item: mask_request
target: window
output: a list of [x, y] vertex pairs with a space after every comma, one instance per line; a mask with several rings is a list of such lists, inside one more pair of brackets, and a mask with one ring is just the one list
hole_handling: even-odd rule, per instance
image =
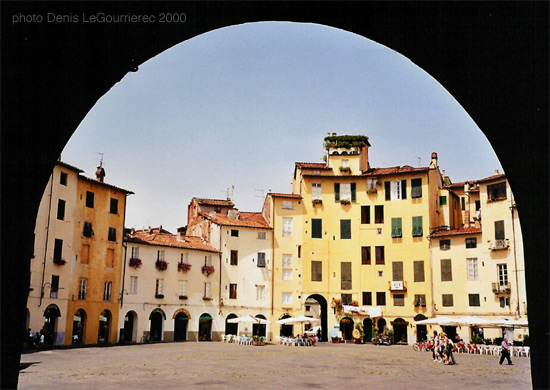
[[392, 218], [391, 221], [392, 227], [391, 234], [392, 238], [401, 238], [402, 236], [402, 223], [401, 218]]
[[139, 258], [139, 247], [132, 247], [131, 250], [131, 257], [134, 258]]
[[87, 283], [87, 279], [80, 279], [79, 288], [79, 294], [78, 299], [81, 300], [85, 300], [86, 298]]
[[351, 290], [352, 288], [352, 269], [351, 267], [352, 263], [350, 262], [341, 262], [341, 289], [344, 290]]
[[87, 191], [86, 194], [86, 207], [89, 208], [94, 208], [94, 193], [90, 191]]
[[313, 219], [311, 220], [312, 226], [312, 230], [311, 235], [312, 233], [312, 238], [322, 238], [322, 219]]
[[282, 236], [285, 237], [291, 237], [292, 235], [292, 218], [283, 217], [283, 229]]
[[341, 166], [345, 168], [349, 168], [349, 159], [342, 159], [341, 162]]
[[292, 269], [283, 269], [282, 274], [282, 279], [285, 280], [292, 280]]
[[322, 197], [322, 187], [321, 183], [312, 183], [312, 199], [315, 200], [315, 199], [320, 200]]
[[376, 190], [376, 187], [378, 183], [376, 178], [368, 178], [367, 181], [367, 192], [368, 194], [369, 190]]
[[376, 294], [377, 306], [385, 306], [386, 304], [386, 293], [384, 292], [377, 292]]
[[480, 299], [479, 294], [468, 294], [469, 302], [469, 306], [475, 307], [479, 307], [480, 305]]
[[375, 224], [379, 224], [384, 223], [384, 210], [383, 205], [378, 205], [376, 206], [375, 207]]
[[297, 248], [297, 257], [300, 258], [301, 258], [301, 245], [298, 245]]
[[65, 200], [59, 199], [58, 199], [57, 218], [59, 220], [64, 220], [65, 212], [65, 207], [66, 203]]
[[181, 280], [178, 282], [179, 286], [179, 296], [186, 296], [187, 294], [188, 281], [186, 280]]
[[453, 294], [442, 294], [442, 306], [445, 307], [452, 307], [453, 305]]
[[288, 254], [283, 254], [282, 256], [283, 264], [283, 268], [291, 268], [292, 266], [292, 255]]
[[442, 259], [441, 262], [441, 281], [452, 281], [452, 271], [451, 260], [449, 259]]
[[400, 181], [390, 181], [392, 182], [386, 181], [385, 184], [385, 200], [395, 200], [406, 199], [406, 180], [402, 180]]
[[403, 281], [403, 262], [401, 261], [396, 261], [392, 262], [392, 281]]
[[108, 237], [108, 241], [116, 242], [116, 228], [110, 227], [109, 226]]
[[322, 281], [322, 261], [312, 261], [311, 264], [311, 280], [314, 281]]
[[414, 277], [414, 282], [424, 282], [425, 280], [424, 267], [424, 261], [414, 261], [413, 263]]
[[341, 301], [343, 305], [351, 305], [352, 303], [352, 294], [344, 293], [342, 293], [341, 296]]
[[258, 252], [258, 258], [257, 267], [261, 268], [265, 268], [266, 266], [266, 257], [264, 252]]
[[404, 301], [404, 294], [394, 294], [393, 297], [393, 305], [396, 306], [405, 306]]
[[504, 240], [505, 238], [504, 221], [502, 220], [500, 221], [496, 221], [494, 222], [495, 230], [495, 240]]
[[426, 296], [423, 294], [415, 294], [414, 299], [414, 306], [420, 306], [425, 307], [426, 305]]
[[351, 239], [351, 220], [345, 219], [347, 220], [340, 220], [340, 238], [343, 239]]
[[356, 183], [334, 183], [335, 201], [347, 200], [352, 202], [356, 202]]
[[500, 183], [489, 185], [487, 186], [487, 190], [489, 201], [499, 200], [506, 199], [507, 195], [506, 194], [506, 182], [502, 182]]
[[285, 209], [293, 209], [293, 202], [291, 201], [283, 201], [282, 208]]
[[113, 268], [114, 266], [114, 249], [107, 248], [106, 259], [106, 267]]
[[415, 216], [417, 217], [412, 217], [412, 227], [413, 225], [412, 236], [415, 237], [422, 237], [423, 233], [422, 220], [422, 216]]
[[54, 261], [58, 261], [62, 260], [62, 254], [63, 240], [59, 239], [55, 239], [54, 246], [54, 250], [53, 259]]
[[113, 214], [118, 214], [118, 199], [112, 198], [110, 200], [110, 213]]
[[465, 197], [461, 197], [460, 200], [461, 198], [461, 210], [463, 210], [464, 212], [465, 208]]
[[103, 300], [107, 302], [109, 302], [111, 299], [111, 292], [112, 282], [110, 281], [106, 281], [104, 285], [104, 295]]
[[266, 232], [258, 232], [257, 238], [263, 240], [267, 239], [266, 238]]
[[51, 279], [50, 288], [50, 298], [58, 298], [59, 282], [59, 276], [57, 275], [52, 275]]
[[235, 229], [231, 229], [231, 236], [234, 237], [238, 237], [239, 235], [239, 231]]
[[89, 261], [90, 245], [83, 244], [82, 246], [81, 257], [81, 263], [86, 264], [88, 264]]
[[211, 297], [211, 282], [206, 282], [204, 285], [204, 297], [209, 298]]
[[372, 292], [363, 292], [362, 295], [362, 304], [366, 306], [371, 306], [372, 304]]
[[384, 247], [385, 246], [377, 246], [375, 247], [376, 257], [376, 263], [377, 265], [381, 265], [385, 264]]
[[138, 278], [134, 276], [131, 276], [130, 279], [130, 287], [129, 294], [137, 294], [137, 288]]
[[362, 265], [370, 265], [371, 263], [371, 247], [369, 246], [362, 246], [361, 249]]
[[478, 247], [477, 246], [477, 238], [473, 237], [475, 238], [466, 238], [465, 242], [466, 246], [467, 249], [474, 248]]
[[91, 222], [84, 222], [83, 232], [83, 236], [86, 237], [90, 237], [95, 234], [94, 233]]
[[229, 287], [229, 299], [237, 299], [237, 284], [230, 284]]
[[234, 265], [234, 266], [238, 265], [238, 251], [236, 250], [231, 250], [230, 255], [230, 265]]
[[283, 292], [282, 295], [282, 304], [285, 305], [291, 305], [292, 303], [292, 293], [288, 292]]
[[468, 258], [467, 261], [467, 276], [468, 280], [477, 280], [479, 279], [478, 266], [478, 259], [476, 258]]
[[505, 264], [498, 264], [497, 267], [498, 275], [499, 285], [504, 286], [506, 286], [508, 284], [508, 280], [507, 265]]
[[505, 307], [509, 307], [510, 305], [510, 298], [508, 297], [499, 297], [500, 305], [500, 307], [504, 308]]
[[256, 288], [256, 300], [259, 301], [263, 301], [265, 298], [265, 286], [263, 285], [257, 285]]
[[440, 205], [442, 206], [447, 205], [447, 196], [440, 196], [439, 199]]
[[415, 179], [411, 179], [411, 198], [421, 198], [422, 196], [422, 179], [420, 178], [413, 178]]
[[439, 241], [440, 250], [450, 250], [451, 246], [451, 240], [449, 239], [443, 239]]
[[361, 224], [370, 224], [370, 206], [361, 206]]
[[60, 174], [60, 184], [66, 186], [67, 186], [68, 173], [62, 172]]
[[156, 279], [156, 287], [155, 292], [156, 296], [162, 295], [163, 298], [163, 279]]
[[480, 209], [481, 208], [481, 204], [480, 200], [475, 200], [475, 207], [476, 211]]
[[[212, 256], [210, 255], [206, 255], [205, 257], [205, 261], [204, 265], [208, 265], [208, 266], [212, 265]], [[163, 257], [164, 259], [164, 256]]]

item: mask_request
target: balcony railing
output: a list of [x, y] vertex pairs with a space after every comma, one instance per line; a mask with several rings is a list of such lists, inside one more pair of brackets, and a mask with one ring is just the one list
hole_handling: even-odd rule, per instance
[[496, 283], [492, 283], [492, 289], [493, 293], [498, 294], [509, 294], [511, 291], [511, 284], [510, 282], [503, 284], [502, 284], [498, 282]]
[[509, 240], [507, 239], [497, 239], [492, 241], [491, 241], [489, 245], [489, 249], [493, 251], [497, 250], [501, 250], [508, 249], [509, 247]]
[[407, 291], [407, 285], [406, 281], [389, 281], [389, 290], [393, 292], [393, 291], [397, 291], [402, 292]]

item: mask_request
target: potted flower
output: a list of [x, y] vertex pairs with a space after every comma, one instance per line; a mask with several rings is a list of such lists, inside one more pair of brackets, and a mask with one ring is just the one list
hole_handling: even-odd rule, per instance
[[165, 260], [159, 259], [155, 262], [155, 267], [160, 271], [165, 271], [167, 268], [168, 264]]
[[212, 265], [205, 265], [201, 268], [201, 272], [207, 276], [207, 277], [214, 272], [214, 266]]
[[341, 202], [340, 203], [343, 205], [347, 205], [351, 204], [350, 200], [348, 199], [343, 199], [339, 201]]
[[322, 204], [322, 200], [320, 199], [313, 199], [312, 202], [313, 206], [320, 204]]
[[178, 271], [182, 271], [183, 273], [187, 273], [191, 268], [191, 264], [181, 261], [177, 264], [178, 268]]
[[341, 167], [338, 169], [342, 172], [351, 173], [351, 168], [349, 167]]
[[129, 266], [135, 269], [139, 269], [142, 265], [142, 261], [138, 258], [133, 257], [129, 259]]
[[58, 265], [62, 265], [66, 264], [66, 261], [62, 259], [56, 259], [54, 258], [53, 260], [54, 264]]

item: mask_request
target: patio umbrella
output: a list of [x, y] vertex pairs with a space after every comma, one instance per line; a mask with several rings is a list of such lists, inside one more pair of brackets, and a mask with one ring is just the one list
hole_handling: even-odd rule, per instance
[[[271, 323], [271, 321], [249, 315], [245, 315], [247, 316], [238, 317], [227, 320], [228, 323], [241, 323], [260, 324], [266, 324]], [[259, 331], [259, 326], [258, 328], [258, 333]]]
[[495, 320], [490, 320], [477, 316], [465, 316], [454, 319], [453, 319], [452, 323], [461, 326], [467, 325], [465, 326], [487, 327], [495, 324]]
[[[520, 320], [501, 318], [502, 319], [490, 321], [491, 322], [493, 326], [491, 327], [500, 327], [519, 328], [527, 328], [528, 326], [528, 321], [526, 320]], [[487, 326], [485, 327], [489, 327], [491, 326]]]
[[307, 323], [310, 324], [320, 322], [320, 319], [304, 316], [300, 316], [296, 317], [291, 317], [283, 319], [276, 321], [276, 323], [283, 325], [289, 325], [298, 324], [298, 323], [302, 324], [302, 332], [303, 330], [303, 324]]
[[417, 325], [449, 325], [453, 324], [454, 319], [447, 317], [442, 316], [440, 317], [436, 317], [423, 320], [414, 322]]

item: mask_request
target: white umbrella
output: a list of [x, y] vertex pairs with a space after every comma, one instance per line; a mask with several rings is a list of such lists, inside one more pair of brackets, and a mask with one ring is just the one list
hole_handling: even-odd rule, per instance
[[443, 316], [441, 317], [436, 317], [423, 320], [419, 321], [415, 321], [416, 325], [448, 325], [452, 324], [454, 320], [452, 318]]
[[528, 326], [528, 321], [526, 320], [520, 320], [501, 318], [502, 319], [490, 321], [491, 322], [493, 326], [491, 327], [501, 327], [520, 328], [527, 328]]
[[478, 326], [476, 327], [490, 326], [494, 324], [495, 322], [494, 320], [490, 320], [477, 316], [464, 316], [453, 320], [452, 322], [457, 325]]
[[304, 316], [300, 316], [296, 317], [291, 317], [283, 319], [276, 321], [276, 323], [283, 325], [289, 325], [298, 324], [298, 323], [302, 324], [302, 331], [303, 329], [303, 324], [306, 323], [310, 324], [320, 322], [320, 319]]
[[[262, 324], [266, 324], [271, 323], [271, 321], [249, 315], [246, 316], [233, 318], [226, 321], [229, 323], [243, 323]], [[258, 326], [258, 334], [260, 330]]]

